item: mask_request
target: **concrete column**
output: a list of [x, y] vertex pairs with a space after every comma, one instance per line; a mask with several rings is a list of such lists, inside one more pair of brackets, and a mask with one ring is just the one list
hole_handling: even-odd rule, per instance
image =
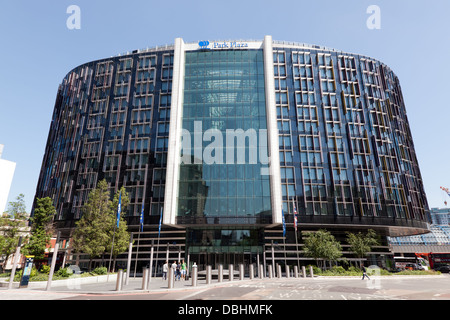
[[268, 265], [268, 271], [269, 271], [268, 275], [271, 280], [273, 277], [273, 269], [272, 265]]
[[294, 277], [297, 278], [298, 278], [298, 266], [294, 266]]
[[223, 266], [221, 263], [218, 268], [218, 282], [223, 282]]
[[229, 271], [229, 276], [228, 274], [229, 280], [229, 281], [233, 281], [234, 277], [234, 268], [232, 264], [230, 264], [228, 269]]
[[305, 278], [306, 278], [306, 270], [305, 266], [302, 266], [302, 277]]
[[14, 259], [11, 273], [10, 278], [8, 285], [8, 289], [11, 289], [13, 284], [15, 274], [17, 266], [20, 256], [20, 252], [22, 240], [22, 237], [19, 237], [19, 241], [17, 247], [16, 246], [16, 251], [14, 255]]
[[251, 264], [249, 266], [249, 275], [250, 279], [253, 279], [254, 277], [254, 266], [255, 265]]
[[245, 265], [241, 264], [239, 266], [239, 280], [244, 280], [244, 266]]
[[123, 270], [119, 270], [118, 273], [116, 283], [116, 287], [115, 291], [120, 291], [122, 290], [123, 282]]
[[175, 268], [169, 267], [168, 274], [168, 288], [170, 289], [174, 287], [174, 283], [175, 277], [174, 272]]
[[262, 263], [259, 268], [259, 277], [260, 279], [264, 279], [265, 275], [264, 265]]
[[128, 252], [127, 266], [127, 270], [125, 280], [125, 285], [127, 285], [129, 284], [129, 280], [131, 265], [132, 250], [133, 242], [133, 233], [131, 233]]
[[174, 58], [172, 84], [171, 104], [171, 108], [169, 136], [167, 160], [165, 197], [163, 219], [163, 224], [174, 225], [176, 224], [175, 220], [177, 207], [178, 191], [178, 182], [180, 158], [181, 142], [183, 103], [184, 80], [185, 66], [185, 45], [182, 38], [176, 38], [174, 45]]
[[[59, 247], [60, 232], [58, 232], [55, 244], [54, 251], [52, 257], [51, 268], [50, 270], [46, 289], [47, 291], [51, 289], [52, 278], [54, 273]], [[109, 277], [109, 272], [108, 275]]]
[[197, 285], [198, 273], [198, 268], [196, 264], [195, 263], [192, 267], [191, 275], [192, 285], [194, 287], [198, 286]]
[[287, 265], [285, 266], [286, 278], [290, 278], [290, 269], [289, 265]]
[[[153, 260], [154, 247], [153, 246], [153, 238], [152, 240], [151, 249], [150, 258], [150, 262], [147, 281], [148, 281], [148, 286], [149, 288], [150, 284], [152, 276]], [[156, 269], [157, 265], [155, 268]]]
[[267, 130], [270, 159], [269, 169], [272, 207], [272, 215], [273, 223], [282, 223], [282, 194], [280, 181], [281, 177], [279, 154], [279, 142], [276, 109], [275, 84], [274, 75], [273, 52], [273, 43], [271, 35], [266, 35], [264, 38], [263, 48], [264, 52], [264, 64], [265, 86], [266, 113], [267, 117]]
[[278, 278], [281, 278], [282, 276], [282, 272], [281, 265], [278, 264], [277, 267], [277, 272]]
[[314, 276], [313, 272], [313, 268], [311, 265], [309, 268], [310, 273], [310, 277], [313, 278]]
[[143, 268], [142, 274], [143, 272], [142, 285], [142, 290], [147, 290], [148, 288], [148, 280], [147, 282], [148, 274], [148, 270], [147, 268]]
[[211, 284], [212, 275], [211, 272], [212, 274], [212, 269], [211, 265], [207, 265], [206, 270], [206, 284]]

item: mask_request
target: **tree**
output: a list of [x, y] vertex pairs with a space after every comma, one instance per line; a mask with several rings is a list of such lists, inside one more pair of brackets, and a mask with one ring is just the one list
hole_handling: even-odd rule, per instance
[[[15, 253], [16, 248], [19, 241], [20, 236], [27, 224], [27, 217], [26, 208], [24, 200], [24, 196], [25, 195], [21, 194], [17, 197], [15, 202], [9, 202], [9, 206], [7, 211], [8, 215], [0, 217], [0, 255], [3, 259], [3, 271], [10, 256]], [[21, 242], [24, 243], [25, 241]]]
[[7, 211], [6, 211], [12, 219], [25, 220], [27, 216], [26, 209], [25, 201], [24, 198], [24, 194], [18, 194], [20, 195], [16, 197], [16, 201], [10, 202], [9, 201], [9, 206]]
[[52, 224], [56, 211], [52, 203], [52, 199], [48, 197], [44, 198], [36, 199], [36, 205], [33, 217], [30, 218], [31, 225], [31, 236], [29, 242], [25, 245], [24, 250], [25, 254], [34, 255], [36, 259], [40, 259], [44, 258], [45, 250], [50, 243], [51, 237], [53, 233], [53, 224]]
[[359, 232], [356, 234], [347, 232], [347, 242], [350, 246], [350, 250], [360, 259], [360, 268], [362, 264], [362, 259], [371, 251], [371, 247], [379, 245], [379, 241], [377, 239], [377, 235], [375, 231], [371, 229], [369, 229], [366, 234]]
[[[113, 248], [113, 250], [112, 255], [114, 259], [113, 268], [113, 273], [116, 259], [119, 254], [127, 250], [128, 248], [130, 237], [130, 233], [128, 232], [127, 223], [123, 218], [126, 214], [129, 202], [129, 196], [124, 187], [122, 187], [115, 195], [111, 203], [110, 212], [111, 212], [110, 219], [111, 222], [109, 223], [110, 227], [109, 231], [110, 241], [107, 247], [108, 252], [110, 253]], [[119, 223], [119, 227], [117, 229], [117, 213], [119, 201], [119, 195], [121, 198], [121, 210]], [[114, 247], [112, 248], [113, 238], [114, 238]]]
[[111, 240], [110, 235], [111, 220], [110, 213], [111, 207], [110, 194], [108, 190], [107, 181], [103, 180], [98, 183], [96, 188], [91, 191], [88, 196], [88, 200], [84, 205], [82, 210], [83, 214], [80, 220], [76, 223], [76, 227], [73, 236], [72, 243], [75, 251], [84, 253], [90, 255], [89, 270], [91, 270], [92, 258], [100, 256], [104, 254]]
[[[323, 229], [316, 232], [302, 232], [302, 236], [304, 237], [304, 250], [305, 256], [309, 257], [313, 257], [318, 264], [318, 260], [321, 259], [333, 261], [337, 261], [342, 255], [342, 248], [339, 242], [335, 240], [334, 236], [329, 232]], [[320, 266], [323, 270], [324, 265]]]

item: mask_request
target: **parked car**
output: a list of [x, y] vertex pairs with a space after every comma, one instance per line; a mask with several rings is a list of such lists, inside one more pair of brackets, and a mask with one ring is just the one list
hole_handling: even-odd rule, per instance
[[413, 263], [408, 263], [407, 265], [406, 263], [405, 270], [424, 270], [424, 269], [421, 265]]
[[450, 265], [442, 265], [438, 267], [434, 270], [436, 271], [440, 271], [442, 273], [450, 273]]

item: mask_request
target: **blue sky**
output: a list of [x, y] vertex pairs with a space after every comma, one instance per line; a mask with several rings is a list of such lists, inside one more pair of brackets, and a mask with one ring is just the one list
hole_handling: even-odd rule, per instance
[[[3, 1], [0, 10], [0, 144], [6, 145], [2, 158], [18, 163], [9, 197], [10, 202], [19, 194], [24, 192], [28, 211], [30, 211], [38, 179], [58, 86], [65, 75], [73, 68], [83, 63], [138, 49], [173, 43], [176, 37], [182, 37], [185, 41], [241, 39], [263, 39], [264, 35], [272, 35], [273, 39], [322, 45], [344, 51], [368, 55], [385, 63], [399, 76], [418, 159], [430, 207], [444, 207], [445, 194], [440, 190], [440, 186], [450, 187], [450, 150], [448, 140], [450, 109], [448, 95], [450, 68], [449, 1], [390, 1], [276, 0], [252, 0], [202, 1], [198, 0], [172, 1], [133, 0], [123, 1], [46, 0], [36, 1]], [[381, 29], [368, 30], [366, 22], [370, 15], [365, 11], [369, 5], [378, 5], [381, 10]], [[81, 30], [69, 30], [65, 23], [70, 16], [66, 11], [71, 4], [81, 8]]]

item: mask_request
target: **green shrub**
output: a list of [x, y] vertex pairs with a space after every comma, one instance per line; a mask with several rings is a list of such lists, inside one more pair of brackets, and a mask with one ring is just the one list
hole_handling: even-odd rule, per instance
[[30, 278], [30, 281], [47, 281], [48, 279], [48, 274], [40, 273], [38, 274], [32, 278]]
[[19, 282], [21, 280], [23, 272], [23, 270], [19, 270], [15, 272], [14, 279], [15, 282]]
[[318, 267], [314, 265], [308, 265], [307, 264], [306, 269], [306, 270], [309, 275], [310, 266], [312, 266], [313, 270], [313, 273], [316, 275], [322, 274], [322, 270]]
[[404, 270], [395, 274], [400, 275], [437, 275], [438, 273], [436, 271], [432, 270]]
[[362, 270], [357, 267], [353, 266], [352, 266], [348, 268], [347, 272], [351, 274], [352, 275], [360, 275], [362, 274]]
[[106, 275], [107, 273], [107, 268], [105, 267], [99, 267], [95, 268], [92, 272], [93, 274], [100, 275]]
[[72, 270], [70, 270], [67, 268], [61, 268], [54, 274], [58, 277], [67, 278], [71, 276], [72, 274]]
[[330, 271], [333, 273], [339, 274], [341, 275], [346, 274], [346, 270], [341, 266], [333, 266]]
[[47, 274], [47, 276], [50, 272], [51, 267], [47, 265], [42, 265], [39, 271], [40, 273]]
[[36, 267], [33, 266], [30, 274], [30, 278], [35, 277], [38, 273], [38, 269], [37, 271]]

